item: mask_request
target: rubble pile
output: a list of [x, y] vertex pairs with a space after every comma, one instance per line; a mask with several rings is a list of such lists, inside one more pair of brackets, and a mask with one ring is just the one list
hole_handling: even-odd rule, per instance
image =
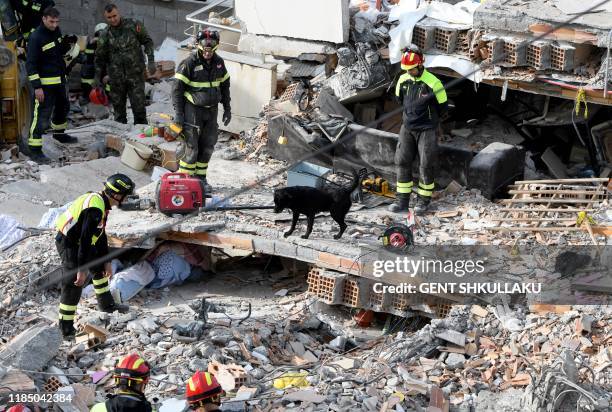
[[[79, 390], [79, 385], [87, 385], [91, 402], [100, 400], [112, 387], [109, 373], [117, 357], [130, 352], [139, 352], [152, 364], [153, 372], [146, 396], [163, 406], [184, 398], [184, 382], [197, 370], [208, 370], [216, 375], [227, 394], [224, 406], [229, 410], [289, 408], [300, 410], [388, 410], [403, 411], [450, 406], [451, 410], [500, 410], [495, 406], [509, 397], [513, 399], [504, 411], [540, 411], [544, 404], [556, 402], [579, 404], [585, 410], [603, 410], [612, 404], [610, 381], [612, 355], [610, 339], [612, 312], [608, 306], [515, 306], [511, 311], [507, 304], [455, 306], [445, 319], [434, 319], [416, 332], [410, 325], [414, 319], [398, 319], [388, 335], [374, 332], [374, 339], [365, 338], [364, 332], [373, 330], [356, 327], [352, 319], [338, 311], [331, 315], [304, 294], [286, 296], [247, 305], [233, 298], [195, 299], [189, 304], [158, 304], [169, 300], [167, 290], [146, 290], [131, 301], [131, 312], [127, 314], [96, 312], [91, 299], [80, 305], [79, 324], [88, 332], [72, 344], [48, 345], [52, 353], [45, 362], [44, 375], [23, 367], [12, 370], [25, 369], [39, 389], [59, 381], [57, 390]], [[0, 359], [5, 359], [18, 342], [23, 346], [25, 336], [38, 336], [46, 330], [43, 322], [1, 347]], [[47, 306], [43, 296], [32, 296], [33, 302], [19, 310], [22, 316]], [[23, 320], [17, 331], [29, 326]], [[503, 321], [511, 316], [515, 322]]]

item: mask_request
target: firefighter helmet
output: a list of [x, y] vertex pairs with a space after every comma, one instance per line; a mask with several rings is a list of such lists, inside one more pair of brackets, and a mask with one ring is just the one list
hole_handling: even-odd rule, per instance
[[8, 409], [6, 412], [31, 412], [31, 409], [25, 405], [21, 404], [17, 404], [19, 405], [15, 405]]
[[213, 375], [208, 372], [198, 371], [187, 381], [186, 390], [187, 401], [190, 406], [200, 406], [204, 403], [212, 402], [213, 403], [220, 403], [220, 397], [223, 391], [221, 386]]
[[107, 23], [99, 23], [95, 26], [94, 30], [94, 34], [96, 35], [103, 31], [107, 29], [108, 26]]
[[96, 87], [91, 90], [89, 94], [89, 98], [90, 102], [96, 105], [99, 105], [108, 106], [109, 102], [108, 96], [106, 94], [103, 88], [99, 87]]
[[414, 68], [422, 64], [423, 64], [424, 60], [423, 56], [419, 51], [411, 50], [407, 50], [402, 53], [401, 66], [401, 70], [409, 70]]
[[[132, 194], [135, 186], [134, 182], [127, 176], [123, 174], [115, 174], [109, 177], [108, 177], [105, 183], [105, 192], [109, 195], [119, 195], [123, 197]], [[125, 361], [132, 356], [138, 356], [136, 355], [130, 355], [122, 359], [122, 361]]]
[[[150, 365], [142, 358], [136, 354], [129, 354], [118, 361], [115, 366], [113, 377], [117, 386], [122, 387], [127, 387], [131, 389], [138, 390], [139, 386], [148, 382], [150, 373]], [[117, 175], [112, 175], [110, 179], [116, 176], [124, 176], [119, 174]]]
[[212, 53], [218, 48], [220, 38], [218, 31], [209, 29], [200, 30], [197, 34], [196, 39], [197, 47], [202, 53], [206, 49], [211, 49]]

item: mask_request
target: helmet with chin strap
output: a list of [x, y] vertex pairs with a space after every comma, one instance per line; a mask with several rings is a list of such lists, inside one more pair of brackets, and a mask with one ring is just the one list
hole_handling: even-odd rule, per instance
[[196, 37], [196, 44], [198, 49], [202, 54], [207, 51], [213, 53], [216, 51], [219, 45], [219, 39], [220, 41], [219, 33], [215, 30], [207, 29], [199, 31]]

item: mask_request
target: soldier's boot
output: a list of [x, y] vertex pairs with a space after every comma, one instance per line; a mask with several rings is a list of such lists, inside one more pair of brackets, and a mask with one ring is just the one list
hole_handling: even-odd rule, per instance
[[418, 195], [416, 204], [414, 209], [415, 213], [420, 214], [426, 212], [431, 202], [431, 197], [419, 196]]
[[97, 295], [97, 301], [98, 301], [97, 305], [99, 310], [108, 313], [112, 313], [116, 311], [120, 313], [125, 313], [129, 312], [129, 307], [130, 306], [116, 303], [113, 297], [110, 292], [106, 292], [101, 294]]
[[76, 329], [74, 328], [73, 321], [71, 320], [65, 320], [61, 319], [60, 321], [59, 319], [59, 325], [60, 331], [64, 340], [73, 340], [76, 334]]
[[42, 148], [36, 148], [28, 147], [24, 152], [25, 155], [29, 157], [32, 161], [34, 161], [39, 164], [47, 164], [51, 163], [51, 159], [49, 158], [43, 153]]
[[393, 213], [397, 213], [409, 210], [409, 206], [410, 194], [400, 193], [396, 193], [396, 198], [395, 202], [388, 207], [388, 211]]
[[207, 182], [207, 180], [206, 176], [199, 176], [203, 192], [202, 196], [202, 200], [204, 206], [205, 203], [207, 193], [208, 194], [212, 193], [213, 189], [211, 185]]

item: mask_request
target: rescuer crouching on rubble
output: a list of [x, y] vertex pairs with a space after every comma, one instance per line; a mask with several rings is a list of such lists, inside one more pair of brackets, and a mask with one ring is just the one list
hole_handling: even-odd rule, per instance
[[187, 382], [186, 387], [186, 394], [187, 400], [190, 410], [198, 412], [207, 412], [220, 411], [221, 397], [223, 390], [215, 377], [208, 372], [197, 371]]
[[[65, 276], [62, 283], [59, 310], [59, 326], [64, 339], [70, 339], [75, 336], [76, 331], [73, 324], [83, 287], [87, 280], [87, 271], [81, 267], [108, 254], [108, 245], [105, 229], [108, 214], [112, 207], [120, 204], [127, 196], [133, 192], [135, 185], [128, 176], [121, 174], [116, 174], [111, 176], [106, 180], [103, 191], [97, 193], [89, 192], [77, 198], [64, 213], [59, 216], [55, 223], [58, 232], [56, 236], [56, 246], [61, 259]], [[110, 262], [101, 263], [90, 268], [93, 275], [93, 284], [98, 303], [98, 308], [103, 311], [111, 313], [117, 310], [123, 312], [128, 310], [128, 306], [116, 304], [110, 292], [108, 280], [112, 274]], [[72, 272], [77, 269], [77, 274], [66, 276], [67, 272]]]
[[152, 412], [152, 406], [146, 399], [144, 393], [150, 377], [150, 365], [142, 358], [136, 354], [131, 354], [122, 358], [115, 366], [113, 374], [113, 378], [116, 386], [116, 393], [109, 396], [109, 399], [104, 402], [98, 403], [91, 408], [89, 412]]
[[417, 201], [414, 209], [415, 213], [422, 213], [426, 211], [430, 204], [434, 188], [435, 170], [437, 166], [438, 150], [438, 128], [441, 117], [445, 116], [448, 110], [447, 96], [444, 87], [438, 78], [425, 69], [423, 65], [424, 61], [423, 55], [418, 49], [403, 50], [401, 62], [401, 68], [406, 71], [398, 80], [395, 93], [403, 105], [403, 119], [395, 155], [395, 163], [397, 172], [396, 201], [389, 207], [389, 211], [394, 212], [408, 211], [409, 207], [409, 200], [413, 188], [412, 165], [417, 153], [420, 160], [418, 188], [416, 189]]
[[218, 129], [217, 116], [219, 102], [223, 105], [223, 121], [226, 126], [231, 122], [230, 91], [230, 76], [226, 69], [224, 60], [216, 54], [219, 43], [219, 32], [207, 29], [199, 32], [196, 37], [197, 51], [180, 63], [175, 75], [175, 81], [172, 95], [175, 112], [175, 125], [183, 132], [186, 148], [184, 157], [179, 161], [179, 171], [200, 178], [205, 194], [213, 190], [207, 181], [207, 170], [218, 136]]

